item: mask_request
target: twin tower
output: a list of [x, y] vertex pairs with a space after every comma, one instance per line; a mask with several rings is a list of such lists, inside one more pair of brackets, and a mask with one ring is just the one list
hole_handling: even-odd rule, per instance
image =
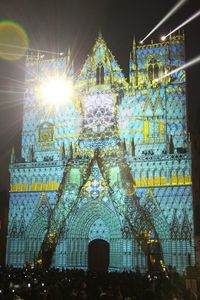
[[[184, 271], [185, 267], [194, 263], [193, 214], [192, 207], [191, 154], [186, 122], [186, 84], [185, 71], [181, 70], [161, 79], [167, 73], [184, 64], [184, 35], [177, 35], [162, 43], [138, 46], [134, 40], [130, 56], [128, 81], [114, 57], [101, 35], [96, 41], [91, 54], [86, 60], [79, 74], [75, 76], [69, 52], [66, 57], [59, 56], [49, 59], [43, 57], [30, 55], [26, 62], [26, 70], [21, 155], [18, 159], [12, 149], [10, 168], [10, 185], [9, 220], [7, 242], [7, 264], [21, 268], [26, 262], [35, 263], [62, 268], [79, 268], [95, 270], [103, 269], [116, 270], [133, 270], [138, 267], [143, 271], [147, 269], [164, 269], [168, 266], [176, 266], [178, 271]], [[59, 105], [51, 106], [41, 99], [38, 89], [44, 82], [55, 77], [73, 81], [74, 94]], [[95, 258], [98, 254], [100, 266]]]

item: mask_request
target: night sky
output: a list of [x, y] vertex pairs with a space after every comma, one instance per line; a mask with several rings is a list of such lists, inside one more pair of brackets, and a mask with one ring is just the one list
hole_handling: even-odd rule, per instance
[[[69, 47], [71, 48], [72, 58], [74, 58], [76, 70], [79, 70], [87, 56], [90, 52], [100, 29], [109, 47], [126, 75], [128, 75], [128, 69], [129, 53], [131, 49], [133, 36], [135, 35], [138, 42], [142, 38], [155, 26], [178, 1], [172, 0], [126, 0], [122, 1], [114, 0], [42, 0], [0, 0], [0, 7], [1, 19], [10, 19], [16, 21], [21, 24], [28, 34], [31, 48], [60, 52], [64, 52]], [[23, 93], [13, 93], [13, 91], [19, 91], [23, 92], [24, 68], [24, 57], [16, 62], [11, 62], [0, 60], [0, 90], [5, 92], [0, 92], [0, 189], [4, 189], [8, 187], [8, 164], [12, 145], [15, 145], [18, 155], [20, 150], [20, 134], [22, 127], [23, 97]], [[200, 124], [199, 120], [200, 110], [200, 96], [199, 92], [200, 82], [200, 64], [199, 64], [188, 69], [187, 73], [188, 85], [187, 83], [189, 127], [191, 132], [200, 132]], [[188, 18], [200, 8], [200, 0], [188, 0], [188, 2], [144, 42], [149, 43], [152, 38], [155, 42], [159, 40], [162, 35], [166, 34]], [[186, 38], [186, 62], [200, 54], [200, 17], [184, 27]]]

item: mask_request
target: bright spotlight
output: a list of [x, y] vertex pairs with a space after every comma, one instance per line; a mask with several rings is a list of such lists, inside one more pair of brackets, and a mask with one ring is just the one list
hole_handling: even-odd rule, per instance
[[150, 32], [143, 38], [142, 42], [144, 42], [145, 38], [146, 39], [158, 28], [170, 17], [184, 4], [189, 0], [182, 0], [178, 2], [165, 16]]
[[165, 35], [164, 37], [163, 35], [161, 38], [161, 41], [165, 41], [166, 39]]
[[143, 44], [143, 41], [140, 41], [140, 44]]
[[40, 97], [43, 102], [43, 103], [47, 104], [51, 106], [56, 106], [62, 104], [66, 101], [72, 96], [73, 92], [73, 88], [72, 81], [67, 80], [60, 78], [54, 78], [56, 79], [52, 79], [48, 80], [41, 84], [40, 91]]
[[157, 82], [160, 81], [166, 77], [178, 72], [179, 71], [183, 69], [185, 69], [200, 62], [200, 55], [199, 55], [183, 65], [179, 67], [174, 70], [173, 70], [159, 78], [158, 77], [155, 81]]
[[165, 38], [172, 34], [176, 31], [178, 30], [193, 20], [199, 16], [200, 16], [200, 10], [199, 10], [189, 18], [182, 23], [174, 29], [168, 33], [165, 37]]

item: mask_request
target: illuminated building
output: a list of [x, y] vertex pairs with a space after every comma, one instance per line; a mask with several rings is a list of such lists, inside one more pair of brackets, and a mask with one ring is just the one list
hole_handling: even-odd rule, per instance
[[[98, 247], [100, 241], [105, 241], [109, 257], [108, 262], [110, 270], [129, 270], [139, 266], [142, 271], [156, 263], [175, 266], [178, 271], [183, 271], [187, 265], [194, 265], [194, 253], [190, 142], [188, 138], [186, 120], [186, 86], [185, 71], [181, 70], [160, 81], [155, 80], [168, 72], [184, 64], [184, 35], [178, 35], [160, 43], [147, 45], [136, 45], [135, 40], [130, 55], [129, 82], [125, 77], [120, 67], [101, 36], [96, 41], [91, 54], [86, 60], [79, 74], [75, 78], [69, 54], [66, 58], [58, 57], [49, 60], [40, 57], [28, 56], [26, 64], [26, 72], [21, 157], [17, 160], [13, 149], [10, 164], [10, 188], [9, 219], [7, 245], [7, 263], [16, 266], [22, 266], [26, 262], [34, 262], [38, 259], [44, 259], [46, 253], [53, 266], [69, 268], [88, 268], [88, 251]], [[74, 80], [74, 93], [58, 105], [48, 105], [47, 99], [42, 99], [39, 87], [46, 81], [54, 77]]]

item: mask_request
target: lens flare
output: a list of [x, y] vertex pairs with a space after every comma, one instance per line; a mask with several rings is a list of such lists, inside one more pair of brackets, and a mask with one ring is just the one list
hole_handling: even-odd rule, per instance
[[170, 32], [166, 35], [161, 38], [164, 38], [164, 40], [169, 36], [184, 26], [199, 16], [200, 16], [200, 10], [199, 10], [189, 18], [182, 23], [177, 27]]
[[58, 106], [64, 103], [72, 97], [73, 93], [73, 86], [72, 81], [63, 79], [61, 78], [53, 78], [55, 79], [50, 79], [41, 84], [40, 89], [40, 98], [45, 105], [49, 105], [50, 107], [54, 106]]
[[179, 67], [174, 70], [173, 70], [159, 78], [155, 79], [156, 82], [158, 82], [165, 78], [166, 77], [167, 77], [183, 69], [185, 69], [200, 62], [200, 55], [198, 56], [195, 58], [194, 58], [188, 62], [183, 65]]
[[21, 59], [23, 57], [27, 50], [29, 46], [29, 40], [25, 30], [24, 29], [21, 25], [11, 20], [4, 20], [0, 22], [0, 58], [6, 60], [12, 61]]
[[150, 32], [144, 37], [145, 38], [141, 40], [142, 43], [158, 28], [169, 18], [183, 5], [189, 0], [182, 0], [178, 2], [165, 16]]

